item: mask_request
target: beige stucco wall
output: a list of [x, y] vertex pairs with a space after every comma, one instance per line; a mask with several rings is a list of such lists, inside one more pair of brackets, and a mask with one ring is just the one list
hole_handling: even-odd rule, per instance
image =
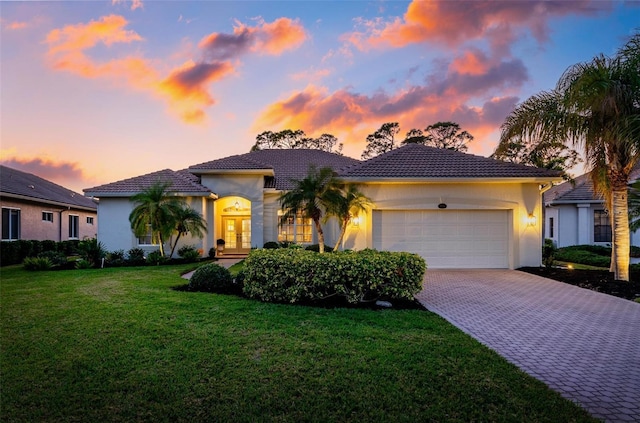
[[[472, 210], [476, 209], [493, 210], [511, 210], [510, 247], [511, 252], [509, 260], [511, 269], [526, 266], [539, 266], [541, 260], [542, 220], [540, 191], [537, 183], [435, 183], [389, 184], [364, 184], [359, 187], [374, 203], [373, 210], [438, 210], [438, 204], [443, 203], [447, 204], [447, 210]], [[372, 212], [360, 219], [360, 224], [356, 227], [351, 226], [346, 235], [345, 248], [360, 249], [372, 247]], [[534, 227], [527, 224], [527, 218], [531, 213], [538, 219]]]
[[[69, 240], [69, 215], [77, 215], [79, 224], [79, 235], [77, 239], [91, 238], [95, 237], [98, 231], [98, 222], [97, 213], [92, 211], [81, 210], [44, 203], [16, 200], [8, 198], [2, 198], [0, 205], [3, 208], [11, 208], [20, 210], [21, 227], [20, 230], [20, 238], [26, 240], [47, 240], [62, 241]], [[53, 222], [42, 221], [42, 212], [49, 212], [53, 213]], [[94, 217], [93, 225], [87, 223], [87, 217]]]

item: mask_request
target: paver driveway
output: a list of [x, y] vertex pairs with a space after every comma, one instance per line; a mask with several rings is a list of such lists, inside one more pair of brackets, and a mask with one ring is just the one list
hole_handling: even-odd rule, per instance
[[596, 417], [611, 422], [640, 422], [640, 304], [565, 284], [522, 272], [509, 270], [427, 270], [424, 288], [417, 298], [424, 306], [438, 314], [498, 353], [530, 375], [542, 381], [565, 397], [578, 403]]

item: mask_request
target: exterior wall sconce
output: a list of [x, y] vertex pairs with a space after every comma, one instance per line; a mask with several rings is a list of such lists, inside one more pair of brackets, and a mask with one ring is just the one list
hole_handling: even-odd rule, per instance
[[350, 224], [355, 227], [359, 227], [360, 223], [360, 217], [358, 216], [352, 216], [350, 219]]
[[537, 222], [537, 218], [533, 214], [529, 214], [526, 220], [527, 226], [534, 227], [532, 226], [536, 226]]

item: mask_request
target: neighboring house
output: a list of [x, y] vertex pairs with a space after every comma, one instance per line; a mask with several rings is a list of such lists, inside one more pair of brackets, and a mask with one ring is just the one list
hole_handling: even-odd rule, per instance
[[80, 194], [32, 174], [13, 169], [5, 166], [0, 166], [0, 204], [2, 211], [2, 241], [8, 241], [21, 239], [28, 240], [46, 240], [61, 241], [73, 239], [82, 239], [86, 237], [96, 237], [98, 232], [97, 205], [94, 201]]
[[[552, 188], [544, 193], [543, 199], [545, 208], [545, 226], [544, 231], [545, 237], [554, 241], [555, 245], [559, 248], [574, 245], [610, 245], [612, 232], [610, 218], [607, 212], [602, 197], [596, 194], [591, 179], [591, 175], [588, 173], [575, 178], [573, 182], [565, 182]], [[631, 232], [631, 245], [640, 246], [640, 231]], [[631, 182], [640, 179], [640, 166], [636, 166], [630, 176]]]
[[[372, 210], [351, 220], [342, 247], [357, 250], [367, 248], [415, 252], [425, 257], [429, 268], [512, 268], [541, 265], [542, 216], [541, 193], [554, 182], [562, 181], [556, 172], [415, 144], [409, 144], [363, 162], [350, 158], [318, 150], [262, 150], [197, 164], [179, 172], [166, 170], [84, 190], [85, 194], [101, 198], [98, 213], [102, 223], [98, 237], [107, 249], [153, 248], [134, 236], [127, 217], [135, 205], [128, 198], [159, 180], [173, 182], [174, 194], [183, 196], [208, 222], [209, 232], [203, 241], [187, 237], [183, 244], [193, 244], [207, 252], [219, 237], [226, 240], [225, 253], [244, 253], [269, 241], [292, 241], [302, 244], [317, 243], [311, 220], [300, 217], [281, 223], [279, 196], [294, 185], [294, 181], [305, 177], [310, 165], [331, 167], [347, 182], [354, 182], [373, 202]], [[330, 220], [325, 227], [326, 244], [332, 245], [340, 234], [337, 222]]]

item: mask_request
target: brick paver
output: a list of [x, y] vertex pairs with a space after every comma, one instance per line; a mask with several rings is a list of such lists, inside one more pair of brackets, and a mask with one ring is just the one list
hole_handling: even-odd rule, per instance
[[440, 315], [532, 376], [542, 381], [565, 397], [581, 405], [595, 417], [610, 422], [640, 422], [640, 304], [517, 271], [507, 270], [427, 270], [424, 288], [416, 297], [428, 309]]

